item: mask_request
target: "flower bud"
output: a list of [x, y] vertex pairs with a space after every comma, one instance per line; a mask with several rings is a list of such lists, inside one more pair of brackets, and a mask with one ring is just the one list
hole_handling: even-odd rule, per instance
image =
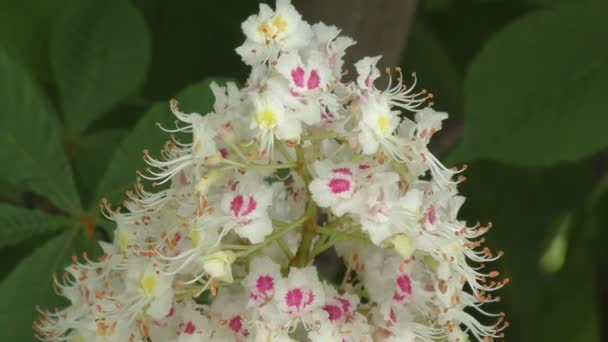
[[219, 251], [205, 258], [203, 262], [203, 268], [206, 273], [213, 279], [220, 280], [226, 282], [233, 282], [232, 271], [231, 266], [235, 259], [236, 259], [236, 255], [231, 251]]

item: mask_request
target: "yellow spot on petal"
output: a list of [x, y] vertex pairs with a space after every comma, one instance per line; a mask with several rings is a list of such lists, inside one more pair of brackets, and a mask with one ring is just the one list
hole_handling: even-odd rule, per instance
[[387, 114], [383, 113], [377, 116], [377, 124], [380, 131], [383, 135], [391, 134], [390, 129], [390, 120]]
[[158, 280], [156, 276], [154, 274], [150, 274], [148, 275], [144, 275], [141, 280], [141, 286], [147, 296], [152, 296], [158, 284]]
[[276, 112], [271, 109], [267, 108], [257, 113], [256, 118], [257, 124], [263, 128], [274, 128], [277, 124], [277, 116]]
[[281, 34], [285, 32], [287, 30], [288, 24], [286, 20], [283, 17], [279, 16], [275, 16], [272, 22], [276, 29], [277, 33], [277, 34]]
[[202, 240], [202, 238], [199, 230], [191, 230], [190, 235], [190, 237], [192, 241], [195, 246], [199, 246], [199, 245]]

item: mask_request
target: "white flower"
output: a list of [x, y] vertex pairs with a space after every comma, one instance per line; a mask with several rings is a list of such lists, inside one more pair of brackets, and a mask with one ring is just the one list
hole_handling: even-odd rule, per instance
[[277, 264], [268, 257], [256, 257], [251, 261], [248, 275], [243, 281], [243, 285], [247, 290], [249, 294], [249, 305], [263, 306], [269, 302], [274, 296], [277, 285], [282, 279], [280, 271], [280, 265]]
[[336, 79], [340, 78], [342, 74], [343, 58], [345, 54], [345, 50], [349, 47], [355, 44], [354, 40], [348, 37], [343, 36], [339, 36], [340, 30], [334, 26], [329, 26], [321, 22], [315, 24], [312, 26], [313, 36], [313, 40], [311, 44], [324, 56], [331, 70], [333, 75]]
[[393, 135], [399, 123], [399, 111], [392, 111], [386, 98], [379, 96], [370, 96], [362, 100], [364, 101], [361, 104], [361, 120], [359, 123], [360, 134], [359, 135], [359, 140], [364, 154], [375, 154], [380, 146], [384, 147], [391, 156], [396, 156], [400, 155], [398, 144]]
[[376, 66], [377, 62], [381, 59], [381, 56], [376, 56], [374, 57], [365, 57], [356, 63], [355, 64], [355, 68], [358, 74], [357, 81], [357, 86], [361, 89], [370, 91], [375, 89], [374, 84], [375, 80], [380, 77], [380, 72]]
[[303, 47], [310, 42], [312, 33], [309, 25], [301, 19], [301, 15], [297, 12], [289, 0], [277, 0], [275, 12], [265, 4], [260, 4], [260, 12], [256, 15], [251, 15], [242, 25], [242, 29], [247, 38], [245, 42], [239, 47], [236, 50], [246, 64], [252, 65], [275, 59], [280, 52], [286, 52], [295, 50]]
[[224, 232], [232, 230], [241, 237], [245, 238], [254, 243], [262, 242], [266, 236], [272, 232], [272, 223], [269, 217], [268, 208], [272, 202], [272, 189], [265, 183], [261, 175], [253, 173], [249, 173], [238, 178], [225, 193], [221, 202], [221, 207], [223, 212], [228, 215], [230, 223], [224, 224]]
[[316, 176], [309, 186], [309, 189], [316, 204], [323, 208], [331, 208], [332, 212], [337, 216], [341, 216], [348, 212], [357, 212], [362, 206], [364, 198], [362, 197], [361, 186], [368, 171], [369, 165], [365, 163], [358, 164], [342, 164], [336, 165], [329, 161], [317, 162], [312, 165]]
[[209, 310], [209, 314], [211, 319], [215, 324], [217, 330], [218, 336], [214, 336], [215, 339], [222, 340], [230, 340], [230, 337], [236, 341], [248, 341], [250, 334], [249, 330], [246, 325], [247, 319], [246, 305], [247, 299], [245, 292], [241, 290], [233, 291], [227, 288], [221, 290], [217, 297], [214, 300]]
[[131, 294], [129, 300], [130, 306], [126, 308], [129, 315], [128, 317], [132, 317], [137, 314], [137, 310], [141, 310], [142, 307], [147, 307], [146, 313], [156, 319], [164, 317], [169, 311], [173, 302], [173, 289], [172, 287], [173, 277], [161, 274], [158, 268], [151, 264], [146, 265], [136, 264], [131, 266], [127, 273], [127, 292]]
[[321, 317], [320, 313], [325, 302], [325, 295], [322, 285], [318, 279], [317, 271], [315, 267], [310, 266], [301, 269], [295, 268], [290, 269], [288, 277], [277, 284], [273, 300], [276, 304], [281, 314], [277, 319], [287, 322], [287, 324], [294, 327], [298, 322], [302, 322], [306, 326], [308, 326]]
[[289, 140], [299, 140], [302, 129], [300, 121], [293, 117], [293, 113], [284, 105], [279, 96], [272, 94], [254, 94], [250, 94], [253, 105], [253, 115], [250, 127], [258, 131], [257, 136], [260, 141], [260, 151], [264, 152], [271, 155], [274, 149], [274, 139]]

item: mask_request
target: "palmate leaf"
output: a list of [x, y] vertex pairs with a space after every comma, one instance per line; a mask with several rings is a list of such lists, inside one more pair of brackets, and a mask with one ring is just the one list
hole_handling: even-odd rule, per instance
[[[142, 158], [142, 150], [147, 149], [152, 153], [158, 152], [169, 138], [168, 134], [162, 131], [155, 123], [161, 122], [165, 127], [173, 127], [175, 118], [171, 112], [168, 103], [157, 103], [151, 107], [128, 136], [122, 142], [115, 152], [107, 169], [97, 189], [93, 204], [97, 204], [102, 197], [108, 198], [110, 202], [117, 203], [124, 198], [124, 191], [133, 187], [137, 170], [143, 171], [146, 166]], [[214, 98], [209, 87], [211, 80], [205, 80], [187, 87], [175, 97], [180, 101], [180, 109], [186, 112], [196, 112], [204, 114], [212, 110]], [[216, 82], [222, 84], [228, 80], [215, 77]]]
[[586, 2], [578, 5], [568, 4], [531, 14], [505, 28], [491, 39], [471, 64], [465, 81], [465, 128], [464, 145], [459, 150], [459, 160], [471, 160], [485, 158], [526, 165], [546, 165], [585, 158], [608, 146], [608, 135], [605, 131], [608, 126], [608, 117], [605, 113], [605, 93], [608, 86], [608, 45], [602, 43], [608, 34], [605, 15], [608, 10], [607, 2], [599, 3]]
[[40, 211], [16, 207], [9, 204], [0, 203], [0, 248], [18, 243], [30, 238], [36, 235], [55, 231], [70, 224], [68, 217], [50, 215]]
[[0, 168], [0, 177], [9, 183], [27, 188], [47, 198], [58, 208], [72, 212], [78, 211], [80, 207], [79, 197], [75, 186], [72, 171], [64, 153], [60, 140], [58, 123], [53, 109], [42, 92], [22, 67], [15, 62], [0, 50], [0, 99], [2, 106], [0, 117], [0, 158], [3, 162]]
[[115, 150], [122, 140], [127, 134], [127, 130], [117, 129], [95, 132], [79, 138], [73, 152], [72, 161], [74, 167], [76, 180], [79, 187], [83, 204], [84, 208], [89, 204], [97, 185], [104, 173]]
[[13, 59], [19, 61], [31, 72], [35, 79], [42, 81], [51, 81], [51, 76], [48, 52], [50, 39], [53, 25], [61, 12], [72, 0], [56, 0], [52, 1], [42, 0], [5, 0], [0, 2], [0, 44]]
[[115, 0], [113, 1], [77, 1], [60, 19], [54, 32], [51, 47], [51, 66], [59, 88], [66, 126], [69, 134], [79, 134], [95, 119], [141, 86], [145, 78], [150, 58], [150, 36], [140, 12], [126, 1]]

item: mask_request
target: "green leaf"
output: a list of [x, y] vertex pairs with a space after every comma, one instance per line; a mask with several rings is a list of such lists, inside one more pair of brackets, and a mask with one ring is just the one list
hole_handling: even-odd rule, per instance
[[16, 244], [35, 235], [57, 230], [69, 224], [68, 218], [61, 216], [55, 216], [44, 213], [40, 211], [16, 207], [5, 203], [0, 203], [0, 247]]
[[40, 247], [30, 256], [22, 260], [12, 273], [6, 277], [0, 285], [0, 301], [2, 305], [0, 312], [0, 341], [35, 341], [32, 329], [32, 322], [39, 315], [34, 306], [39, 305], [44, 309], [52, 309], [58, 306], [63, 306], [68, 303], [61, 297], [57, 296], [52, 286], [52, 273], [61, 271], [63, 267], [68, 264], [70, 255], [82, 253], [83, 239], [79, 231], [71, 230], [53, 238]]
[[49, 44], [51, 28], [61, 11], [71, 0], [56, 0], [52, 1], [42, 0], [5, 0], [0, 2], [0, 46], [4, 47], [9, 55], [20, 62], [29, 69], [37, 80], [51, 81], [51, 75], [49, 61]]
[[[525, 337], [520, 341], [544, 341], [561, 342], [584, 341], [600, 341], [600, 313], [596, 274], [591, 262], [580, 260], [571, 263], [560, 273], [554, 276], [546, 278], [542, 286], [541, 303], [537, 309], [534, 323], [521, 328], [526, 329]], [[519, 341], [519, 339], [509, 339]]]
[[4, 52], [0, 50], [0, 98], [3, 113], [0, 117], [0, 145], [0, 159], [4, 161], [0, 171], [0, 177], [17, 186], [24, 186], [39, 194], [47, 197], [53, 204], [62, 209], [74, 212], [80, 208], [79, 200], [70, 166], [66, 159], [60, 140], [58, 125], [54, 111], [43, 93], [21, 66], [10, 59]]
[[61, 18], [54, 32], [51, 44], [51, 64], [59, 87], [66, 125], [71, 134], [80, 133], [95, 119], [127, 96], [134, 92], [143, 84], [150, 59], [150, 37], [143, 18], [139, 12], [126, 1], [117, 0], [108, 2], [102, 1], [80, 1]]
[[608, 45], [601, 43], [608, 35], [608, 26], [605, 21], [606, 5], [587, 4], [579, 6], [564, 6], [551, 10], [536, 12], [512, 24], [493, 37], [471, 64], [465, 83], [465, 111], [466, 115], [464, 144], [461, 157], [468, 160], [487, 158], [523, 165], [546, 165], [585, 158], [608, 146], [608, 136], [604, 130], [608, 125], [608, 118], [605, 114], [605, 92], [608, 87]]
[[249, 70], [233, 50], [243, 42], [243, 35], [240, 25], [247, 16], [258, 11], [258, 1], [240, 1], [238, 7], [228, 2], [208, 1], [183, 1], [133, 0], [135, 4], [144, 14], [153, 32], [153, 56], [145, 89], [145, 97], [163, 101], [182, 90], [185, 85], [195, 83], [206, 77], [215, 76], [246, 77]]
[[[128, 136], [122, 142], [112, 157], [110, 164], [96, 191], [95, 202], [99, 201], [103, 196], [115, 203], [123, 198], [123, 193], [134, 185], [135, 181], [136, 170], [143, 170], [146, 166], [142, 158], [142, 150], [147, 149], [152, 153], [160, 150], [170, 136], [158, 128], [156, 123], [160, 122], [164, 127], [172, 127], [175, 120], [168, 103], [157, 103], [151, 107]], [[187, 87], [175, 97], [180, 101], [180, 110], [187, 112], [193, 112], [206, 113], [212, 110], [214, 98], [209, 88], [210, 80], [206, 80]], [[217, 82], [224, 82], [223, 78]]]
[[97, 185], [104, 173], [114, 152], [127, 133], [125, 130], [111, 130], [107, 131], [96, 132], [80, 138], [75, 144], [72, 158], [76, 176], [76, 180], [81, 192], [81, 197], [83, 202], [83, 206], [87, 207]]
[[[592, 178], [593, 170], [590, 162], [562, 165], [551, 168], [528, 168], [511, 166], [496, 162], [480, 161], [471, 164], [467, 173], [468, 181], [463, 184], [461, 193], [467, 197], [462, 216], [470, 221], [493, 222], [493, 228], [485, 235], [492, 250], [503, 250], [505, 254], [499, 261], [491, 265], [511, 279], [510, 283], [498, 293], [504, 300], [492, 307], [497, 311], [505, 311], [511, 326], [507, 331], [507, 339], [515, 341], [558, 341], [550, 338], [533, 339], [529, 336], [537, 333], [539, 317], [547, 316], [545, 311], [547, 302], [553, 300], [555, 310], [560, 309], [559, 304], [567, 302], [562, 298], [550, 297], [546, 293], [556, 293], [561, 280], [569, 284], [576, 284], [573, 279], [563, 280], [562, 273], [582, 268], [570, 261], [570, 254], [574, 252], [573, 243], [569, 243], [566, 266], [557, 273], [548, 274], [541, 269], [541, 259], [544, 253], [551, 244], [551, 239], [560, 228], [564, 215], [578, 208], [593, 188]], [[568, 231], [571, 236], [581, 235], [581, 226], [575, 225]], [[552, 321], [546, 325], [563, 326], [558, 316], [552, 316]], [[571, 296], [564, 291], [563, 296]]]

